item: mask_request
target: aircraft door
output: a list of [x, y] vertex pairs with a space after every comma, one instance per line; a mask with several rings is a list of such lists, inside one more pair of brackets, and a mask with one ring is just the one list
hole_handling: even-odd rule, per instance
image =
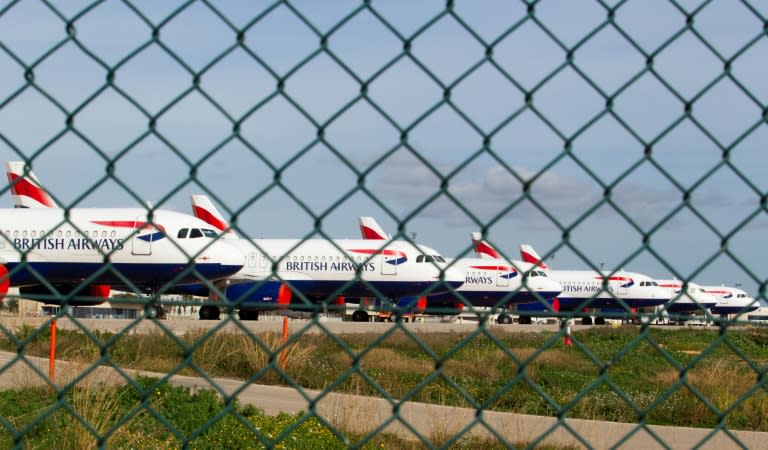
[[496, 283], [498, 287], [508, 287], [510, 284], [510, 278], [513, 273], [510, 269], [512, 269], [511, 267], [501, 266], [497, 266], [497, 283]]
[[131, 230], [132, 236], [131, 240], [132, 242], [132, 255], [151, 255], [151, 251], [152, 241], [154, 237], [155, 231], [154, 227], [145, 225], [145, 219], [138, 216], [134, 224], [134, 229]]
[[399, 263], [398, 259], [400, 258], [398, 248], [396, 245], [390, 245], [385, 249], [381, 251], [381, 275], [397, 275], [397, 266]]
[[628, 295], [629, 291], [628, 287], [630, 283], [629, 279], [627, 277], [621, 276], [616, 275], [616, 276], [611, 277], [610, 285], [613, 291], [617, 297], [622, 298], [626, 297]]
[[622, 297], [626, 297], [629, 293], [629, 286], [632, 284], [629, 278], [622, 275], [619, 280], [617, 280], [618, 285], [616, 289], [617, 294]]
[[256, 269], [257, 273], [268, 275], [272, 275], [272, 262], [270, 258], [266, 255], [260, 252], [259, 252], [257, 257], [258, 261]]

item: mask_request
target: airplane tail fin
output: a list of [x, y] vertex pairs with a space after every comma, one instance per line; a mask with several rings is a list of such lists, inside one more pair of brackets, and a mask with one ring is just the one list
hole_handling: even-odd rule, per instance
[[537, 253], [531, 245], [521, 244], [520, 247], [520, 252], [522, 260], [529, 263], [537, 265], [543, 269], [548, 269], [547, 263], [543, 262]]
[[385, 240], [390, 238], [384, 231], [380, 225], [376, 221], [373, 217], [369, 217], [359, 217], [358, 220], [361, 232], [363, 239], [370, 240]]
[[238, 238], [237, 234], [231, 228], [225, 219], [207, 196], [203, 195], [192, 195], [191, 198], [193, 212], [196, 217], [204, 221], [214, 227], [221, 232], [223, 238], [235, 239]]
[[476, 255], [481, 258], [489, 258], [498, 259], [502, 258], [502, 257], [495, 248], [491, 246], [488, 242], [481, 239], [482, 237], [481, 233], [477, 232], [473, 232], [471, 235], [472, 242]]
[[31, 170], [32, 169], [25, 170], [25, 162], [13, 162], [6, 163], [8, 179], [13, 198], [15, 208], [58, 208], [59, 206], [48, 194], [41, 186], [37, 178]]

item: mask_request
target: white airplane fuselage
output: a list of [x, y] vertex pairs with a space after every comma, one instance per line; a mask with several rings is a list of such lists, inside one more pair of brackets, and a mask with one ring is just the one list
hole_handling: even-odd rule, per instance
[[702, 287], [697, 284], [692, 282], [688, 282], [687, 289], [683, 292], [684, 281], [674, 279], [672, 280], [656, 280], [659, 286], [669, 291], [672, 298], [668, 303], [663, 306], [665, 310], [672, 313], [685, 312], [706, 312], [717, 303], [717, 298], [705, 291]]
[[[226, 296], [229, 301], [245, 307], [281, 302], [279, 290], [286, 284], [294, 293], [313, 301], [330, 301], [339, 296], [350, 297], [380, 297], [393, 298], [422, 295], [426, 292], [442, 292], [459, 287], [464, 283], [464, 273], [449, 267], [445, 263], [427, 264], [415, 262], [421, 254], [438, 254], [430, 248], [403, 241], [384, 242], [362, 240], [284, 239], [228, 239], [229, 243], [238, 247], [246, 256], [246, 264], [240, 271], [229, 278], [226, 288]], [[186, 291], [196, 295], [207, 295], [207, 290], [202, 287], [197, 291]]]
[[[49, 284], [56, 285], [76, 286], [80, 283], [114, 285], [143, 288], [157, 288], [169, 283], [175, 284], [200, 282], [200, 277], [212, 280], [224, 278], [240, 270], [245, 260], [243, 254], [229, 243], [217, 241], [214, 233], [206, 223], [192, 216], [165, 210], [155, 210], [150, 224], [147, 218], [147, 210], [139, 208], [83, 208], [66, 210], [57, 208], [34, 209], [0, 209], [0, 262], [9, 272], [10, 286], [19, 287]], [[209, 229], [209, 236], [198, 239], [175, 239], [181, 228]]]
[[477, 307], [492, 307], [549, 300], [557, 296], [562, 290], [560, 283], [548, 277], [544, 271], [531, 264], [520, 261], [511, 262], [503, 259], [469, 258], [462, 258], [454, 260], [448, 260], [449, 265], [465, 273], [465, 283], [458, 288], [455, 293], [447, 293], [431, 295], [427, 298], [428, 304], [447, 303], [443, 306], [456, 305], [465, 303]]
[[736, 314], [754, 311], [759, 307], [758, 302], [743, 290], [736, 288], [724, 286], [701, 286], [705, 291], [716, 298], [718, 302], [710, 308], [713, 314], [722, 315]]
[[[660, 305], [669, 301], [671, 297], [670, 292], [658, 286], [650, 277], [638, 273], [621, 271], [613, 273], [603, 273], [587, 270], [554, 270], [550, 269], [546, 271], [550, 278], [559, 282], [564, 289], [558, 296], [560, 310], [570, 311], [582, 308], [623, 308], [619, 300], [629, 307], [650, 307]], [[520, 305], [519, 310], [536, 310], [540, 305]]]
[[[520, 261], [508, 261], [497, 254], [493, 257], [462, 258], [442, 260], [452, 267], [464, 273], [464, 284], [453, 292], [437, 293], [426, 297], [424, 306], [431, 308], [453, 308], [460, 309], [467, 305], [477, 307], [494, 307], [553, 299], [562, 289], [558, 283], [548, 278], [545, 273], [533, 265]], [[358, 219], [363, 239], [382, 242], [389, 238], [379, 224], [371, 217], [365, 216]], [[401, 306], [412, 307], [415, 303], [412, 299], [401, 302]], [[424, 262], [429, 264], [435, 259], [426, 254]]]

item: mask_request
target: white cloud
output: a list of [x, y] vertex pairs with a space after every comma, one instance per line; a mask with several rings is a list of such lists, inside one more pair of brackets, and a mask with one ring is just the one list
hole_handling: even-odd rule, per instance
[[[468, 170], [449, 180], [447, 191], [481, 221], [491, 220], [500, 214], [517, 221], [523, 221], [532, 228], [551, 226], [550, 219], [543, 215], [533, 201], [566, 225], [603, 200], [603, 188], [590, 180], [571, 177], [552, 171], [544, 172], [536, 177], [536, 172], [520, 167], [511, 168], [517, 176], [501, 165], [493, 165], [482, 172], [478, 170]], [[371, 188], [397, 211], [409, 212], [439, 191], [440, 181], [429, 169], [413, 157], [402, 155], [390, 159], [379, 171]], [[679, 204], [682, 195], [671, 189], [662, 190], [634, 183], [625, 182], [618, 185], [610, 192], [613, 203], [641, 226], [653, 226]], [[442, 195], [421, 212], [426, 217], [440, 218], [452, 226], [465, 226], [471, 219], [446, 195]], [[605, 218], [616, 213], [612, 207], [606, 206], [595, 211], [596, 217]], [[719, 202], [723, 200], [717, 195], [708, 196], [704, 195], [699, 197], [702, 201]], [[523, 182], [531, 182], [528, 197], [524, 195]], [[434, 165], [438, 170], [445, 171], [447, 165]], [[508, 211], [510, 206], [518, 203]]]

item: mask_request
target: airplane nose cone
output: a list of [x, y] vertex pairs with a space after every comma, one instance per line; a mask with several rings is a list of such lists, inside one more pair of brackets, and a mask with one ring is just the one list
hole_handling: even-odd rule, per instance
[[463, 270], [458, 269], [454, 267], [451, 267], [443, 270], [443, 277], [444, 283], [454, 289], [458, 288], [465, 283], [465, 274]]
[[706, 295], [708, 296], [698, 296], [694, 297], [694, 299], [699, 302], [698, 303], [706, 308], [709, 308], [717, 304], [717, 299], [712, 296]]
[[210, 267], [206, 270], [206, 277], [212, 280], [224, 278], [228, 277], [240, 271], [245, 264], [246, 258], [242, 251], [237, 247], [226, 241], [218, 240], [212, 244], [196, 258], [197, 266], [205, 265]]
[[558, 282], [552, 279], [544, 277], [528, 278], [528, 290], [536, 293], [540, 296], [546, 299], [551, 299], [559, 295], [562, 291], [562, 285]]

